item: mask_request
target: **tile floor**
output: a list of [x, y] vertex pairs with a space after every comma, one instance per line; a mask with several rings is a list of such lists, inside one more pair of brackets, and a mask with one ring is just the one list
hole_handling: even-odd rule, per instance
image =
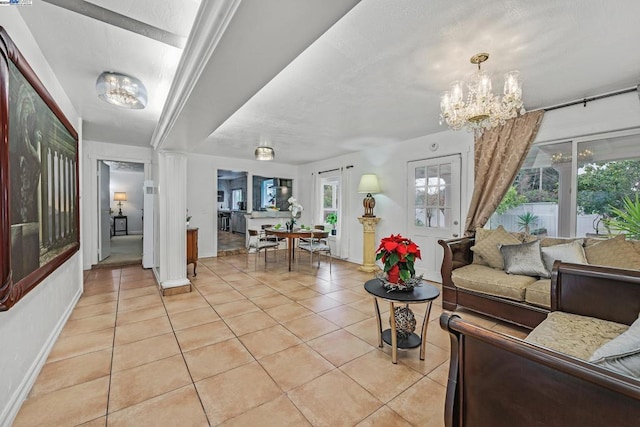
[[[106, 426], [214, 426], [306, 426], [443, 426], [443, 410], [449, 353], [449, 337], [437, 324], [441, 309], [439, 298], [435, 303], [429, 320], [426, 359], [420, 362], [417, 350], [400, 351], [398, 365], [391, 364], [389, 346], [378, 349], [376, 325], [371, 298], [361, 286], [371, 275], [359, 272], [354, 264], [334, 261], [332, 276], [326, 263], [312, 269], [304, 259], [289, 273], [281, 255], [281, 263], [254, 266], [253, 254], [201, 259], [192, 293], [165, 297], [160, 296], [151, 273], [138, 267], [85, 271], [85, 290], [15, 421], [15, 426]], [[483, 325], [523, 337], [524, 332], [463, 312]], [[425, 306], [413, 306], [420, 326]]]

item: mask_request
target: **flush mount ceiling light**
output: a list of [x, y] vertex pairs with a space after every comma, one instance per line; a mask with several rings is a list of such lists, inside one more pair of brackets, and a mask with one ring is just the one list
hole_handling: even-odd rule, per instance
[[273, 149], [273, 148], [266, 146], [258, 146], [255, 150], [255, 156], [256, 160], [265, 161], [269, 161], [274, 159], [275, 153]]
[[134, 109], [144, 109], [147, 103], [147, 92], [143, 83], [137, 78], [123, 74], [104, 71], [98, 78], [96, 82], [96, 89], [99, 98], [108, 103], [125, 108]]
[[479, 53], [470, 58], [470, 62], [478, 66], [477, 72], [472, 75], [466, 85], [468, 90], [466, 102], [463, 89], [465, 85], [461, 80], [453, 82], [450, 91], [444, 93], [441, 97], [441, 107], [440, 124], [447, 123], [452, 130], [459, 130], [464, 127], [478, 135], [482, 134], [483, 130], [491, 128], [504, 123], [509, 119], [525, 113], [522, 100], [522, 90], [519, 80], [519, 71], [512, 71], [505, 74], [504, 91], [503, 97], [493, 95], [492, 91], [491, 74], [481, 70], [481, 64], [490, 58], [488, 53]]

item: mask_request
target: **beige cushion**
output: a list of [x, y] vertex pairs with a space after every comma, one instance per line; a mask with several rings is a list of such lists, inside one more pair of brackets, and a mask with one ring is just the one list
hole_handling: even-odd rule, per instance
[[543, 262], [544, 260], [545, 267], [548, 273], [545, 277], [549, 277], [555, 261], [560, 260], [564, 262], [586, 264], [587, 262], [583, 246], [583, 239], [579, 239], [568, 243], [545, 247], [541, 249]]
[[542, 261], [540, 246], [540, 241], [536, 240], [530, 242], [513, 245], [499, 245], [499, 249], [503, 257], [504, 263], [504, 269], [506, 273], [520, 275], [533, 276], [537, 277], [542, 276], [548, 276], [547, 271]]
[[602, 241], [586, 247], [585, 253], [588, 263], [597, 265], [640, 270], [640, 255], [635, 249], [633, 244], [625, 239], [625, 235], [619, 235], [614, 238]]
[[546, 237], [542, 239], [541, 240], [541, 247], [545, 247], [557, 245], [570, 243], [573, 241], [579, 240], [583, 240], [584, 239], [572, 238], [550, 237]]
[[548, 309], [550, 309], [551, 305], [551, 299], [550, 295], [551, 289], [551, 279], [540, 279], [526, 287], [525, 296], [525, 302], [534, 305]]
[[474, 253], [474, 259], [476, 254], [480, 255], [483, 261], [487, 263], [490, 267], [502, 269], [504, 268], [503, 258], [498, 248], [498, 244], [507, 245], [518, 244], [523, 241], [506, 231], [502, 226], [500, 226], [494, 230], [476, 229], [476, 240], [475, 245], [471, 249]]
[[627, 375], [640, 378], [640, 318], [630, 326], [628, 330], [617, 337], [598, 348], [590, 357], [589, 361], [601, 366], [618, 372]]
[[510, 275], [503, 271], [475, 264], [472, 264], [453, 270], [452, 279], [456, 286], [465, 289], [518, 301], [524, 301], [526, 287], [537, 280], [536, 278], [527, 276], [517, 275]]
[[525, 341], [587, 361], [596, 349], [626, 331], [629, 327], [625, 325], [595, 318], [556, 311], [548, 314], [547, 318], [540, 324], [526, 337]]

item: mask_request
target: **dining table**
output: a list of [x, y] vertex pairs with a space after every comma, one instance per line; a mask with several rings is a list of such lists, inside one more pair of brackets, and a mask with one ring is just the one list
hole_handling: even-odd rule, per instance
[[316, 229], [300, 229], [288, 230], [285, 228], [278, 229], [274, 228], [269, 228], [264, 231], [268, 234], [273, 235], [279, 238], [287, 238], [288, 262], [288, 268], [290, 272], [293, 258], [294, 259], [295, 240], [298, 238], [312, 239], [320, 239], [328, 237], [329, 233], [330, 232]]

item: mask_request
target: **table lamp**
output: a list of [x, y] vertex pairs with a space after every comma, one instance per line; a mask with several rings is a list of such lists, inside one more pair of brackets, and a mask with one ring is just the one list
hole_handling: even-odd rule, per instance
[[123, 216], [121, 206], [122, 208], [122, 201], [127, 201], [127, 197], [126, 192], [115, 192], [114, 195], [114, 201], [115, 201], [119, 202], [117, 204], [119, 208], [119, 211], [118, 216]]
[[362, 174], [358, 189], [358, 193], [366, 193], [366, 196], [363, 201], [364, 211], [364, 217], [376, 217], [373, 213], [373, 209], [375, 205], [375, 200], [371, 193], [380, 193], [380, 189], [378, 180], [376, 174]]

